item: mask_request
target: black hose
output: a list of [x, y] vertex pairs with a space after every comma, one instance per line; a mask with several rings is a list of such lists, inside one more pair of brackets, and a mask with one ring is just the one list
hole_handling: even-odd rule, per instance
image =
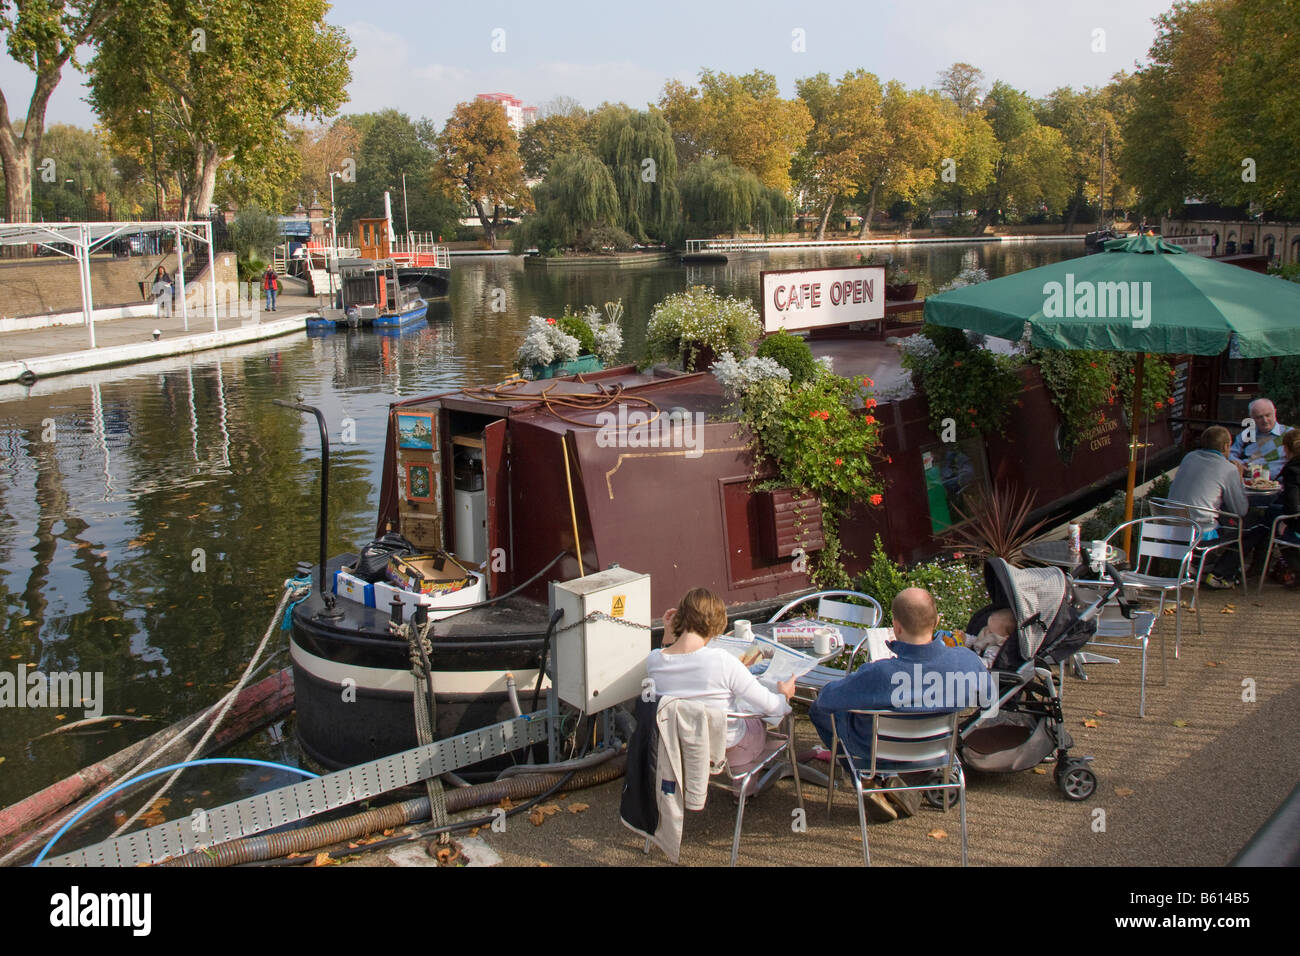
[[557, 608], [552, 613], [549, 620], [547, 630], [544, 637], [538, 673], [532, 703], [532, 710], [536, 711], [539, 701], [541, 685], [544, 677], [550, 644], [557, 623], [563, 616], [563, 608]]

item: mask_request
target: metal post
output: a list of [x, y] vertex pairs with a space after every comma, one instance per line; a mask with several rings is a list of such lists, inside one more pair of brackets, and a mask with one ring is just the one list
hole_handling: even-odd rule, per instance
[[89, 260], [90, 251], [88, 229], [83, 223], [79, 228], [79, 240], [77, 250], [77, 259], [81, 284], [82, 302], [84, 312], [89, 331], [89, 345], [92, 349], [96, 348], [93, 307], [93, 297], [91, 287]]
[[336, 601], [334, 594], [326, 590], [325, 579], [327, 555], [329, 467], [329, 439], [324, 416], [318, 408], [300, 403], [295, 403], [274, 399], [273, 404], [314, 415], [318, 425], [321, 442], [322, 465], [321, 478], [320, 533], [318, 577], [318, 590], [326, 607], [316, 617], [335, 619], [343, 617], [343, 612], [335, 607]]
[[[1139, 420], [1143, 404], [1142, 398], [1144, 379], [1145, 352], [1137, 352], [1135, 358], [1135, 366], [1133, 392], [1131, 404], [1131, 411], [1128, 472], [1126, 483], [1126, 498], [1123, 522], [1129, 522], [1133, 516], [1139, 428]], [[1126, 553], [1132, 558], [1131, 543], [1132, 527], [1125, 529], [1123, 546]]]
[[181, 227], [176, 225], [176, 250], [178, 261], [178, 293], [180, 299], [184, 330], [188, 332], [188, 318], [185, 291], [184, 266], [184, 256]]
[[208, 257], [210, 292], [209, 300], [211, 304], [214, 332], [219, 330], [217, 307], [216, 278], [214, 252], [213, 247], [214, 243], [212, 223], [210, 218], [206, 225], [206, 234], [208, 249]]

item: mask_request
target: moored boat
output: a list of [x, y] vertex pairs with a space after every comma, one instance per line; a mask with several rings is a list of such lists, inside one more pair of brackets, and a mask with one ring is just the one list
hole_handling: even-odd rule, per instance
[[391, 259], [339, 259], [340, 308], [322, 309], [320, 317], [311, 317], [306, 321], [309, 329], [329, 329], [337, 327], [368, 328], [392, 331], [426, 319], [428, 305], [417, 289], [401, 285], [395, 261]]

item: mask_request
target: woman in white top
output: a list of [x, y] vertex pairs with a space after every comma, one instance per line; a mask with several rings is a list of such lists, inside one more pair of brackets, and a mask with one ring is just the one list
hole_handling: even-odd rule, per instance
[[[778, 718], [790, 712], [789, 700], [795, 692], [795, 678], [778, 684], [779, 694], [766, 689], [734, 655], [708, 644], [725, 629], [727, 617], [724, 603], [708, 589], [699, 588], [686, 593], [678, 608], [667, 611], [663, 616], [665, 627], [664, 648], [650, 652], [646, 671], [655, 694], [701, 700], [724, 711], [763, 714]], [[763, 750], [767, 734], [763, 721], [756, 718], [741, 719], [731, 718], [727, 727], [727, 760], [733, 772], [741, 772], [754, 762]]]

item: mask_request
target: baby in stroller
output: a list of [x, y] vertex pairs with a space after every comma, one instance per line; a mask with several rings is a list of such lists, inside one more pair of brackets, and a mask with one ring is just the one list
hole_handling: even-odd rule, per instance
[[1003, 645], [1015, 629], [1015, 617], [1011, 609], [1003, 608], [992, 612], [983, 627], [976, 636], [966, 633], [966, 645], [980, 656], [986, 667], [992, 670], [996, 659]]

